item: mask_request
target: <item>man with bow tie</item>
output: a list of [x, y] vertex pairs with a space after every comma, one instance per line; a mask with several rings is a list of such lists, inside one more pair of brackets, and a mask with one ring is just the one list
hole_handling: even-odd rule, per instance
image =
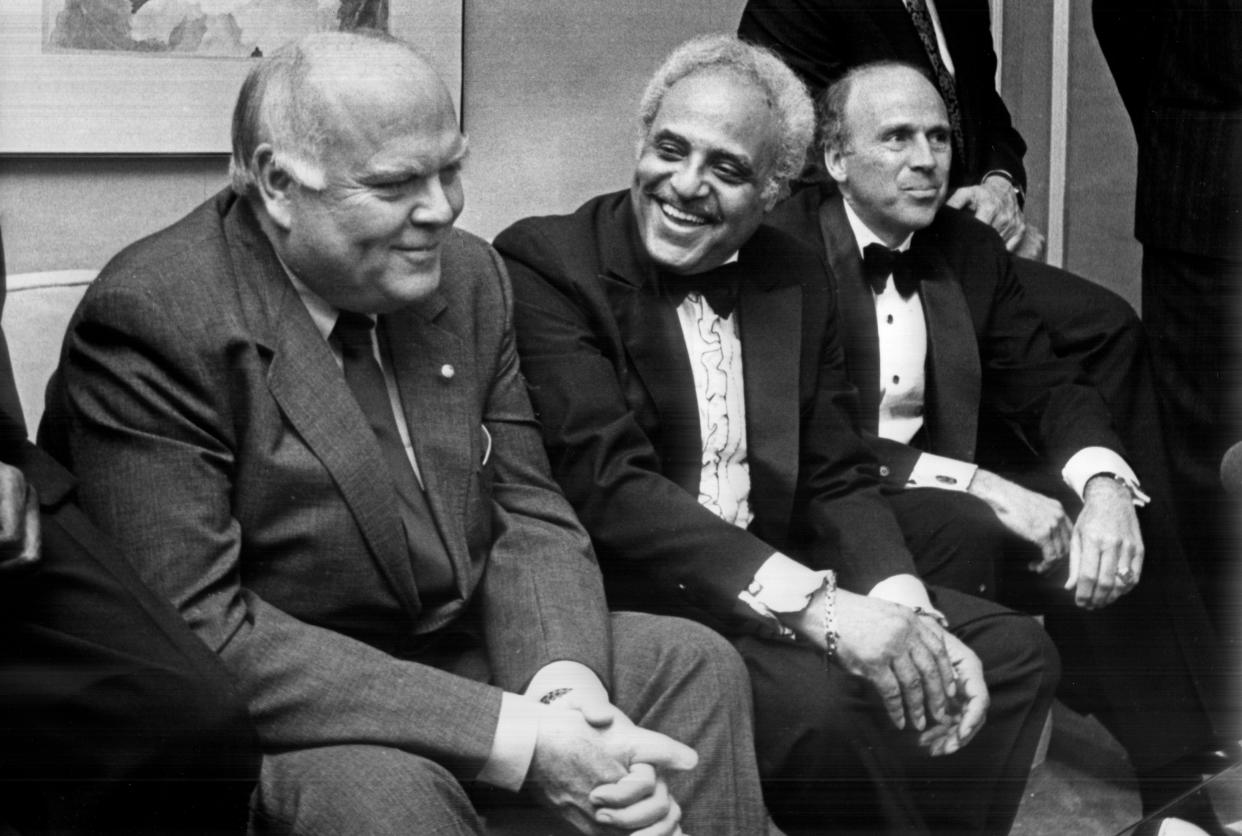
[[1031, 620], [979, 599], [922, 585], [911, 552], [940, 547], [933, 531], [908, 544], [874, 474], [877, 466], [853, 426], [831, 290], [813, 279], [822, 272], [820, 254], [761, 222], [800, 166], [812, 133], [813, 113], [805, 88], [777, 57], [727, 35], [689, 40], [671, 54], [649, 83], [640, 104], [641, 139], [631, 189], [594, 198], [570, 215], [525, 219], [495, 240], [513, 280], [519, 354], [555, 475], [595, 543], [612, 606], [678, 614], [713, 626], [732, 640], [749, 666], [756, 713], [756, 747], [768, 805], [778, 826], [815, 832], [1007, 833], [1021, 793], [1058, 665], [1055, 653]]
[[[856, 68], [826, 90], [820, 104], [822, 160], [838, 191], [807, 189], [773, 212], [769, 222], [825, 253], [830, 288], [837, 292], [848, 374], [859, 390], [859, 423], [896, 498], [909, 536], [944, 525], [946, 499], [956, 505], [955, 525], [978, 548], [978, 577], [925, 571], [925, 578], [983, 594], [1046, 614], [1046, 625], [1065, 658], [1066, 682], [1083, 686], [1091, 707], [1129, 750], [1148, 811], [1185, 789], [1191, 773], [1168, 770], [1183, 755], [1213, 744], [1207, 706], [1213, 705], [1211, 655], [1190, 650], [1212, 642], [1176, 543], [1147, 561], [1137, 510], [1150, 502], [1127, 461], [1102, 397], [1082, 380], [1078, 366], [1055, 355], [1042, 321], [1026, 301], [1011, 259], [997, 233], [965, 212], [945, 206], [952, 141], [950, 122], [936, 85], [913, 65], [883, 60]], [[979, 434], [983, 411], [990, 411], [1017, 431], [1051, 473], [1005, 477], [976, 465], [976, 453], [988, 453]], [[1143, 512], [1145, 520], [1161, 520], [1168, 503], [1159, 501]]]

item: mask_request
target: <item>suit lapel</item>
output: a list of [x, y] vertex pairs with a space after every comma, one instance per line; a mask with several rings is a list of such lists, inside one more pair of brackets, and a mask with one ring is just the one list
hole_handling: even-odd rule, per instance
[[655, 291], [655, 266], [637, 254], [645, 252], [633, 220], [631, 200], [627, 199], [619, 203], [614, 223], [608, 225], [609, 234], [602, 247], [601, 282], [632, 369], [653, 403], [660, 425], [660, 452], [665, 475], [686, 490], [697, 496], [701, 474], [701, 440], [695, 387], [676, 308]]
[[974, 461], [981, 387], [981, 370], [973, 322], [960, 284], [939, 252], [917, 233], [911, 249], [917, 259], [916, 267], [920, 272], [920, 292], [928, 336], [925, 425], [928, 433], [927, 450], [964, 461]]
[[338, 364], [243, 201], [239, 201], [231, 213], [228, 233], [234, 254], [233, 268], [244, 290], [242, 308], [260, 351], [270, 356], [267, 380], [268, 388], [287, 421], [329, 472], [380, 570], [403, 604], [412, 612], [418, 611], [413, 575], [395, 496], [373, 475], [384, 472], [385, 462], [364, 415], [345, 384]]
[[410, 611], [418, 611], [413, 575], [394, 492], [383, 488], [383, 481], [374, 476], [386, 470], [379, 446], [360, 407], [349, 391], [327, 343], [315, 327], [296, 292], [284, 276], [278, 276], [284, 287], [273, 313], [280, 326], [270, 329], [272, 356], [267, 385], [286, 418], [331, 475], [384, 576]]
[[859, 391], [860, 429], [874, 434], [878, 432], [880, 362], [879, 339], [875, 318], [874, 302], [870, 290], [864, 281], [858, 247], [844, 210], [841, 197], [838, 193], [820, 203], [819, 220], [831, 274], [836, 286], [840, 317], [844, 330], [843, 338], [848, 376]]
[[[741, 251], [740, 261], [744, 276], [740, 289], [737, 313], [742, 350], [745, 389], [747, 453], [752, 486], [749, 500], [755, 517], [769, 522], [779, 531], [788, 530], [796, 486], [800, 448], [799, 359], [802, 340], [801, 290], [796, 269], [789, 270], [791, 251], [773, 252], [763, 246], [769, 231], [762, 227]], [[803, 267], [808, 271], [820, 269], [818, 260]]]
[[438, 295], [381, 319], [381, 326], [388, 342], [403, 409], [431, 511], [453, 565], [458, 592], [464, 599], [471, 572], [464, 524], [467, 514], [467, 479], [475, 471], [475, 437], [479, 430], [470, 401], [471, 393], [478, 390], [474, 378], [478, 373], [458, 336], [435, 323], [445, 309], [444, 299]]

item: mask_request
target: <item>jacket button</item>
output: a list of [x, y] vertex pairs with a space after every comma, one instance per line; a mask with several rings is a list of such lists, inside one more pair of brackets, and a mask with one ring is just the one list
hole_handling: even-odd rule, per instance
[[455, 368], [450, 364], [444, 364], [441, 368], [439, 373], [442, 378], [446, 380], [451, 380], [455, 375]]
[[881, 465], [879, 469], [879, 474], [883, 477], [888, 477], [891, 473], [889, 466]]

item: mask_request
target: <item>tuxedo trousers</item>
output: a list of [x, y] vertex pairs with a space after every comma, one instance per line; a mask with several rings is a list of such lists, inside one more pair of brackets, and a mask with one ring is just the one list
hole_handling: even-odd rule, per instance
[[246, 832], [250, 796], [259, 772], [258, 747], [243, 704], [235, 694], [227, 671], [168, 604], [151, 593], [75, 506], [67, 504], [42, 513], [42, 562], [26, 573], [0, 576], [0, 819], [23, 833], [221, 834]]
[[[747, 836], [767, 836], [767, 823], [754, 756], [750, 694], [745, 667], [729, 643], [706, 627], [681, 619], [632, 613], [613, 613], [611, 620], [613, 648], [612, 702], [637, 725], [660, 732], [694, 747], [700, 758], [695, 770], [666, 775], [670, 791], [683, 809], [682, 825], [687, 833]], [[488, 803], [514, 803], [513, 796], [470, 786], [443, 765], [402, 750], [357, 744], [265, 753], [256, 806], [257, 832], [306, 835], [365, 833], [374, 836], [417, 834], [481, 834], [482, 824], [473, 801], [481, 797]], [[481, 681], [490, 679], [486, 656], [475, 635], [447, 630], [414, 660]]]
[[[1043, 616], [1044, 626], [1061, 654], [1063, 674], [1059, 696], [1071, 707], [1097, 716], [1127, 751], [1140, 778], [1154, 774], [1183, 755], [1210, 748], [1228, 734], [1230, 667], [1224, 658], [1175, 537], [1162, 493], [1140, 513], [1146, 556], [1139, 585], [1109, 606], [1089, 611], [1075, 605], [1072, 591], [1064, 590], [1068, 560], [1049, 576], [1037, 576], [1026, 567], [1041, 556], [1038, 548], [1008, 531], [985, 503], [966, 493], [927, 489], [906, 490], [891, 500], [925, 580], [931, 583], [964, 583], [976, 592], [982, 573], [961, 570], [942, 550], [921, 548], [920, 541], [929, 534], [942, 542], [945, 536], [935, 533], [948, 519], [956, 535], [951, 540], [970, 552], [961, 562], [968, 568], [991, 562], [988, 596], [1018, 610]], [[1078, 511], [1073, 497], [1062, 484], [1059, 491], [1049, 474], [1029, 474], [1026, 479], [1008, 474], [1029, 488], [1059, 498], [1072, 515]], [[925, 567], [920, 555], [933, 556]]]
[[733, 637], [748, 666], [754, 691], [756, 747], [768, 805], [775, 822], [792, 835], [801, 832], [844, 834], [991, 834], [1008, 832], [1018, 807], [1058, 677], [1057, 653], [1034, 619], [954, 591], [932, 589], [934, 604], [947, 615], [953, 632], [982, 659], [991, 701], [984, 727], [968, 745], [953, 755], [931, 758], [917, 744], [918, 731], [895, 728], [874, 687], [808, 647], [750, 635]]

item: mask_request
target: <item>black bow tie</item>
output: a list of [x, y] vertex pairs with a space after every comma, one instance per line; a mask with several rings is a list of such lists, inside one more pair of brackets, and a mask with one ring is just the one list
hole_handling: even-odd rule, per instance
[[908, 298], [918, 289], [918, 279], [911, 267], [909, 253], [892, 250], [880, 244], [873, 243], [866, 246], [863, 252], [863, 272], [865, 280], [878, 296], [884, 292], [888, 277], [892, 276], [898, 292], [903, 299]]
[[728, 318], [736, 306], [741, 275], [739, 264], [735, 261], [704, 272], [690, 275], [680, 275], [660, 271], [660, 284], [662, 292], [678, 305], [691, 293], [699, 294], [719, 317]]

